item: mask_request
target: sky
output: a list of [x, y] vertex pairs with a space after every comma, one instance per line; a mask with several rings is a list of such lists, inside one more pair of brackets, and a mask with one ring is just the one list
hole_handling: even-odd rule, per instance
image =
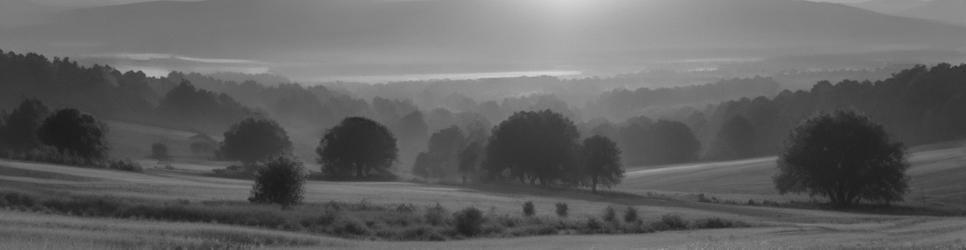
[[[63, 6], [86, 6], [109, 5], [143, 2], [155, 1], [157, 0], [31, 0], [31, 1], [48, 5]], [[861, 2], [866, 0], [814, 0], [812, 1], [833, 2], [838, 2], [842, 3], [851, 2]], [[171, 1], [204, 1], [202, 0], [168, 0]], [[911, 1], [919, 1], [917, 0], [908, 0]]]

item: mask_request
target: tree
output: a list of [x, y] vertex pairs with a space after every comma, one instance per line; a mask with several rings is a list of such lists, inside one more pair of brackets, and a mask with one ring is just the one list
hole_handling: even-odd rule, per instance
[[606, 137], [597, 135], [586, 139], [582, 143], [583, 161], [583, 171], [582, 175], [589, 179], [589, 184], [594, 192], [597, 193], [597, 186], [601, 185], [605, 187], [610, 187], [621, 182], [624, 172], [622, 168], [620, 156], [621, 152], [616, 143]]
[[332, 178], [347, 178], [354, 172], [356, 178], [365, 178], [374, 173], [381, 174], [389, 174], [389, 169], [396, 160], [398, 153], [395, 137], [386, 127], [370, 119], [359, 117], [351, 117], [345, 119], [338, 125], [328, 130], [322, 138], [316, 151], [319, 157], [319, 162], [322, 166], [322, 172]]
[[0, 131], [1, 135], [9, 148], [15, 151], [22, 152], [31, 150], [43, 144], [38, 136], [38, 130], [48, 115], [49, 111], [46, 105], [36, 99], [24, 99], [6, 118], [5, 124]]
[[847, 207], [862, 200], [877, 202], [889, 202], [902, 200], [903, 196], [908, 190], [908, 176], [904, 173], [908, 167], [903, 144], [891, 141], [883, 127], [873, 122], [867, 117], [851, 111], [837, 111], [831, 114], [824, 113], [808, 119], [792, 131], [787, 140], [786, 145], [778, 160], [779, 174], [774, 177], [774, 183], [780, 193], [807, 193], [827, 197], [835, 207]]
[[473, 142], [461, 150], [458, 156], [459, 166], [459, 172], [461, 176], [462, 183], [465, 185], [468, 179], [468, 175], [472, 174], [477, 171], [478, 166], [480, 163], [481, 156], [483, 149], [481, 143], [477, 142]]
[[272, 120], [263, 118], [247, 118], [231, 126], [229, 130], [224, 133], [224, 141], [221, 147], [220, 152], [222, 156], [229, 160], [237, 160], [249, 166], [253, 165], [257, 162], [288, 154], [292, 148], [292, 144], [285, 130], [276, 122]]
[[285, 157], [280, 157], [266, 163], [264, 167], [258, 169], [256, 173], [254, 185], [249, 200], [251, 203], [276, 204], [281, 205], [284, 210], [301, 202], [303, 198], [304, 189], [303, 187], [306, 177], [305, 171], [301, 163]]
[[529, 111], [517, 112], [494, 128], [487, 147], [487, 151], [484, 165], [490, 177], [495, 179], [506, 178], [515, 178], [525, 183], [536, 184], [538, 180], [541, 185], [549, 185], [555, 182], [571, 182], [567, 178], [575, 167], [575, 151], [579, 146], [577, 142], [579, 135], [576, 127], [572, 121], [560, 114], [547, 110], [542, 111]]
[[700, 151], [701, 144], [687, 125], [676, 121], [660, 120], [651, 124], [647, 118], [639, 118], [634, 122], [630, 122], [618, 132], [620, 140], [620, 146], [628, 156], [624, 159], [626, 164], [643, 165], [655, 165], [685, 162], [696, 160]]
[[38, 132], [40, 139], [44, 144], [55, 147], [60, 153], [73, 155], [89, 160], [104, 160], [107, 156], [108, 145], [105, 137], [107, 132], [107, 127], [102, 123], [98, 121], [91, 115], [83, 113], [75, 109], [62, 109], [45, 119]]
[[750, 121], [739, 115], [728, 120], [721, 128], [716, 137], [712, 149], [711, 158], [724, 160], [729, 159], [740, 159], [750, 157], [755, 155], [755, 144], [756, 138], [754, 128]]
[[434, 133], [430, 138], [428, 145], [428, 150], [422, 158], [418, 157], [414, 169], [415, 173], [425, 178], [444, 178], [454, 173], [458, 172], [458, 155], [460, 150], [464, 145], [466, 139], [461, 130], [456, 126], [452, 126]]
[[152, 158], [159, 161], [163, 161], [168, 159], [170, 158], [167, 145], [162, 143], [154, 143], [151, 147], [152, 152], [151, 157]]
[[649, 162], [655, 164], [664, 164], [686, 162], [697, 160], [701, 145], [688, 126], [680, 122], [663, 120], [658, 120], [651, 128], [649, 135], [651, 142], [650, 149]]

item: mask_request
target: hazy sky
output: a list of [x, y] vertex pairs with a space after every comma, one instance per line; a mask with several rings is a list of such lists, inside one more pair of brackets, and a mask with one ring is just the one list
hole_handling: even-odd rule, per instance
[[[31, 1], [45, 4], [49, 5], [70, 6], [100, 5], [108, 5], [130, 3], [140, 2], [157, 1], [155, 0], [31, 0]], [[835, 2], [861, 2], [867, 0], [814, 0], [812, 1]], [[170, 1], [204, 1], [202, 0], [167, 0]], [[907, 0], [910, 1], [920, 1], [918, 0]]]

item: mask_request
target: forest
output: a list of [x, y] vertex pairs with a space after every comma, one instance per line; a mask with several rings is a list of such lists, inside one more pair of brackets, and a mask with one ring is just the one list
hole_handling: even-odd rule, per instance
[[[192, 131], [217, 137], [234, 123], [248, 117], [264, 117], [276, 120], [297, 139], [307, 135], [314, 139], [346, 117], [367, 117], [385, 125], [399, 140], [402, 172], [414, 166], [420, 153], [431, 149], [433, 135], [455, 126], [462, 134], [485, 138], [494, 126], [519, 111], [550, 110], [572, 120], [583, 136], [602, 135], [616, 142], [624, 153], [623, 164], [635, 166], [754, 157], [774, 154], [782, 144], [785, 135], [801, 120], [819, 112], [847, 109], [858, 111], [883, 124], [887, 131], [911, 146], [966, 137], [966, 65], [915, 66], [878, 81], [845, 80], [837, 83], [822, 81], [807, 90], [780, 90], [780, 83], [765, 77], [724, 79], [716, 82], [685, 87], [613, 89], [582, 98], [583, 102], [561, 96], [586, 92], [577, 88], [561, 88], [551, 93], [484, 96], [473, 90], [488, 84], [558, 81], [564, 86], [581, 86], [596, 81], [621, 81], [595, 78], [576, 80], [525, 77], [499, 80], [475, 80], [470, 83], [445, 84], [438, 82], [403, 82], [348, 89], [345, 82], [308, 86], [295, 83], [265, 84], [249, 81], [239, 83], [199, 74], [174, 72], [165, 77], [149, 77], [141, 72], [122, 72], [104, 65], [83, 66], [67, 58], [49, 58], [33, 53], [2, 52], [0, 56], [0, 81], [8, 83], [0, 86], [0, 108], [9, 110], [26, 98], [36, 98], [53, 107], [72, 107], [92, 113], [101, 119], [147, 124]], [[294, 151], [303, 158], [312, 155], [314, 142], [296, 143]], [[411, 92], [418, 92], [407, 98], [401, 98]]]

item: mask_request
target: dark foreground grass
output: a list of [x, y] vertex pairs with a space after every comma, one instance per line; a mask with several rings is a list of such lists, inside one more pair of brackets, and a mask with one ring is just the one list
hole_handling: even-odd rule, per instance
[[792, 200], [783, 202], [764, 199], [750, 199], [743, 201], [724, 199], [700, 193], [695, 196], [698, 202], [739, 206], [769, 207], [836, 211], [866, 214], [893, 215], [939, 216], [966, 216], [966, 209], [950, 207], [913, 206], [907, 205], [910, 203], [898, 204], [886, 204], [864, 203], [855, 204], [848, 208], [841, 208], [835, 207], [826, 202], [813, 199], [809, 201], [798, 201]]
[[335, 202], [302, 205], [290, 210], [282, 210], [277, 207], [229, 201], [192, 203], [188, 201], [165, 202], [122, 199], [110, 197], [41, 196], [7, 192], [0, 194], [0, 207], [19, 210], [87, 217], [100, 217], [179, 222], [195, 222], [245, 226], [299, 232], [306, 232], [352, 239], [403, 241], [437, 241], [472, 238], [494, 238], [568, 234], [618, 234], [647, 233], [661, 231], [712, 228], [744, 227], [749, 225], [740, 222], [717, 218], [688, 221], [676, 215], [666, 215], [661, 218], [640, 218], [636, 215], [620, 219], [616, 219], [606, 213], [602, 218], [592, 217], [577, 218], [532, 216], [499, 214], [494, 210], [484, 211], [473, 207], [452, 211], [440, 206], [419, 207], [411, 204], [375, 205], [364, 201], [355, 203]]

